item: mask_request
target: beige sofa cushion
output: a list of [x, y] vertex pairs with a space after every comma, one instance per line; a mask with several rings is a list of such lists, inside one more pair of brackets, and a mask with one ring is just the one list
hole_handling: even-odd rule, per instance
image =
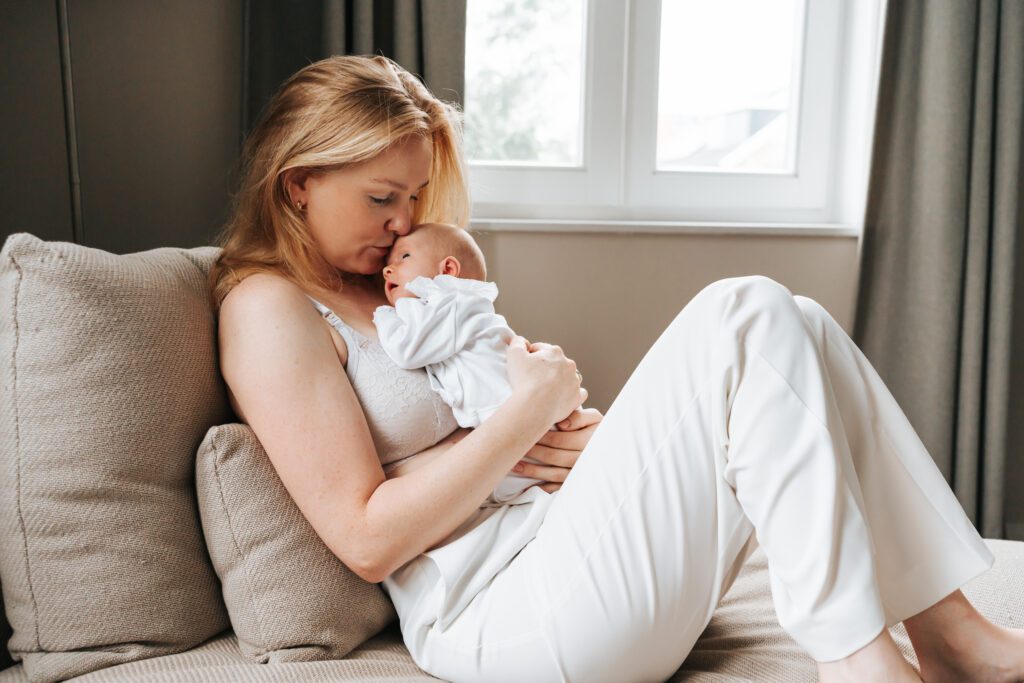
[[207, 428], [230, 416], [216, 364], [214, 323], [208, 302], [205, 275], [217, 252], [212, 246], [188, 250], [165, 248], [122, 256], [69, 243], [43, 241], [21, 232], [9, 237], [0, 253], [0, 495], [0, 575], [7, 614], [14, 631], [8, 647], [32, 681], [56, 681], [120, 663], [186, 650], [224, 630], [229, 624], [201, 533], [193, 485], [194, 452]]
[[222, 585], [223, 595], [242, 653], [259, 662], [295, 662], [342, 658], [397, 617], [392, 604], [379, 586], [364, 581], [339, 560], [318, 537], [287, 492], [254, 432], [245, 424], [228, 424], [211, 428], [199, 448], [196, 466], [196, 483], [203, 530], [210, 555]]

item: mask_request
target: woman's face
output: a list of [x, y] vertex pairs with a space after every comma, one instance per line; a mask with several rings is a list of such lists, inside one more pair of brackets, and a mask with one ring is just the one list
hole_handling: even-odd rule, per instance
[[428, 182], [433, 150], [428, 139], [412, 136], [396, 143], [373, 159], [324, 173], [311, 174], [293, 173], [287, 183], [292, 203], [301, 201], [305, 205], [304, 218], [326, 261], [345, 273], [373, 274], [383, 269], [390, 248], [396, 238], [409, 233], [417, 194]]

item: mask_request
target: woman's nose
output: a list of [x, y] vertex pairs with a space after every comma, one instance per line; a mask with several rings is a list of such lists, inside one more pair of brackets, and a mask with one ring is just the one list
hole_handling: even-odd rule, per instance
[[388, 222], [387, 228], [400, 236], [407, 235], [411, 229], [411, 210], [407, 208], [397, 210]]

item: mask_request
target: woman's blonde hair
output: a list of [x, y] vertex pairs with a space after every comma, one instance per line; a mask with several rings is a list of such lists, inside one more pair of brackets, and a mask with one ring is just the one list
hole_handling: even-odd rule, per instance
[[432, 141], [433, 152], [429, 185], [419, 192], [412, 219], [414, 224], [425, 222], [448, 222], [465, 227], [469, 218], [469, 202], [462, 149], [461, 114], [456, 106], [437, 99], [417, 78], [390, 59], [380, 56], [334, 56], [308, 65], [290, 77], [272, 97], [245, 142], [242, 154], [239, 187], [232, 199], [231, 215], [214, 243], [224, 249], [210, 270], [209, 281], [214, 311], [233, 287], [253, 272], [270, 271], [285, 276], [305, 289], [338, 289], [342, 285], [341, 274], [323, 258], [299, 211], [291, 204], [282, 176], [288, 169], [303, 168], [317, 174], [374, 158], [393, 144], [413, 134]]

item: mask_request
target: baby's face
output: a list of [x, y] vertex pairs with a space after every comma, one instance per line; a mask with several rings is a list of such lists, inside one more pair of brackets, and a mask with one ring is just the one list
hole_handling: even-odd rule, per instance
[[444, 260], [444, 255], [435, 254], [437, 250], [427, 230], [413, 232], [396, 239], [388, 256], [388, 263], [383, 270], [385, 281], [385, 292], [390, 304], [394, 305], [398, 298], [416, 296], [405, 290], [405, 285], [417, 277], [422, 276], [432, 278], [438, 274], [440, 262]]

